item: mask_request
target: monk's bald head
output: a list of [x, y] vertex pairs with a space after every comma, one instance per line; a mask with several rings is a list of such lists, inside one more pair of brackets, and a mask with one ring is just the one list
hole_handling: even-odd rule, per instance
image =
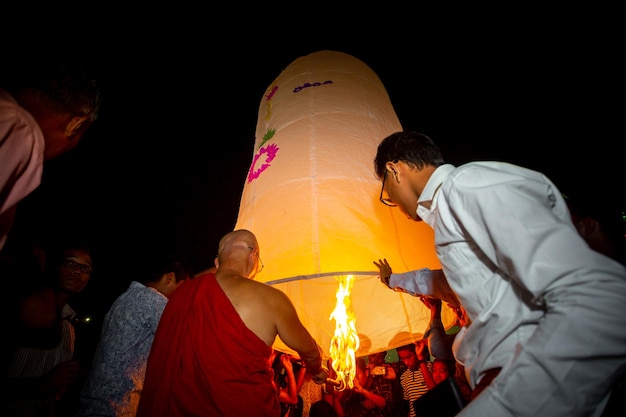
[[226, 234], [220, 241], [218, 248], [218, 256], [217, 260], [218, 270], [221, 268], [227, 268], [231, 270], [238, 270], [242, 276], [253, 277], [259, 272], [257, 263], [260, 262], [258, 242], [254, 234], [247, 230], [241, 229]]
[[241, 230], [236, 230], [225, 235], [220, 241], [218, 248], [218, 254], [222, 254], [224, 252], [230, 252], [235, 249], [245, 249], [254, 248], [256, 249], [258, 245], [257, 240], [254, 234], [250, 231], [243, 229], [239, 229]]

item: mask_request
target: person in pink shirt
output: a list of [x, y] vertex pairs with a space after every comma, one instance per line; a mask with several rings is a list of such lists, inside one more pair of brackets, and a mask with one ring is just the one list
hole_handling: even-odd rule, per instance
[[95, 83], [82, 68], [65, 65], [44, 65], [38, 63], [21, 70], [4, 80], [0, 86], [0, 250], [5, 244], [14, 220], [17, 203], [27, 196], [39, 186], [45, 161], [66, 153], [77, 145], [87, 129], [97, 117], [100, 105], [100, 92]]

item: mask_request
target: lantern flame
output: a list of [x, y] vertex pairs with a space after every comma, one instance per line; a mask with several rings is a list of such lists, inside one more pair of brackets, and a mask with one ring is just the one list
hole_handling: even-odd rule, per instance
[[329, 352], [330, 354], [332, 367], [336, 374], [336, 381], [338, 385], [334, 389], [343, 390], [347, 385], [350, 389], [354, 386], [353, 382], [356, 370], [356, 351], [358, 350], [360, 343], [356, 327], [356, 319], [351, 304], [351, 292], [354, 282], [354, 275], [338, 276], [339, 285], [336, 295], [336, 305], [329, 318], [335, 320], [335, 330], [333, 338], [331, 340]]

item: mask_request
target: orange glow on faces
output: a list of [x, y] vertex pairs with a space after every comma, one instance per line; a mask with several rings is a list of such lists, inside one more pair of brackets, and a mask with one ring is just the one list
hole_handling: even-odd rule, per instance
[[343, 390], [347, 386], [351, 389], [354, 385], [353, 381], [356, 371], [356, 351], [358, 350], [360, 343], [356, 327], [356, 319], [351, 304], [351, 292], [354, 282], [354, 275], [338, 276], [339, 285], [336, 295], [336, 305], [334, 310], [329, 317], [335, 320], [335, 331], [331, 342], [329, 351], [331, 359], [331, 365], [336, 374], [336, 379], [339, 385], [335, 390]]

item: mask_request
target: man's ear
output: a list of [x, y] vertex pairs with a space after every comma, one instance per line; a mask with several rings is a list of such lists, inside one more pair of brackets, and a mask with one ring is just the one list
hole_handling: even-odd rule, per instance
[[174, 272], [169, 272], [162, 275], [160, 280], [159, 281], [160, 284], [166, 286], [170, 285], [170, 283], [174, 282], [176, 277]]
[[397, 183], [398, 181], [398, 169], [397, 165], [392, 162], [387, 162], [385, 167], [388, 173], [388, 175], [392, 176], [395, 180]]
[[401, 169], [398, 164], [393, 163], [389, 163], [389, 169], [391, 173], [391, 175], [396, 182], [399, 182], [399, 178]]
[[75, 116], [70, 120], [66, 126], [65, 131], [65, 136], [70, 137], [74, 135], [82, 128], [85, 123], [89, 118], [89, 116]]

